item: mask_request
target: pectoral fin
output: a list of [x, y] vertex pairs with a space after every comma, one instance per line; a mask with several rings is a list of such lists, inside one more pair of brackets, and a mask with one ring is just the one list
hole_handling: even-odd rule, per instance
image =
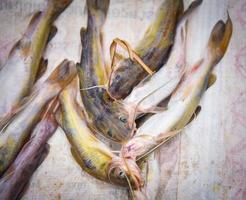
[[207, 89], [211, 87], [216, 81], [217, 80], [217, 76], [215, 74], [211, 74], [208, 81]]
[[49, 36], [47, 42], [48, 43], [53, 39], [57, 32], [57, 27], [56, 26], [52, 26], [50, 30]]
[[35, 82], [40, 78], [43, 76], [47, 69], [48, 64], [48, 60], [43, 58], [41, 58], [40, 63], [38, 68], [38, 72], [37, 73]]

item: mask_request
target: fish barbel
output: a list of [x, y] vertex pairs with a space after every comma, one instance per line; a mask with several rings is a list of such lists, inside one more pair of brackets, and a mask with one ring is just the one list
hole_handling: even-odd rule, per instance
[[[111, 150], [111, 149], [98, 139], [95, 136], [92, 132], [88, 127], [83, 112], [81, 108], [76, 101], [77, 91], [78, 85], [75, 79], [68, 87], [66, 87], [60, 95], [59, 98], [61, 106], [61, 111], [57, 117], [58, 122], [64, 131], [71, 145], [71, 151], [75, 159], [84, 171], [98, 179], [107, 182], [112, 183], [123, 186], [128, 186], [128, 178], [133, 187], [138, 187], [141, 185], [139, 175], [140, 172], [136, 164], [132, 165], [126, 166], [124, 162], [119, 162], [120, 160]], [[114, 163], [112, 166], [112, 162]]]
[[[152, 71], [157, 71], [166, 61], [173, 43], [175, 33], [176, 25], [180, 16], [183, 12], [183, 0], [164, 0], [160, 6], [158, 10], [155, 18], [153, 22], [151, 23], [144, 36], [140, 41], [135, 49], [135, 52]], [[109, 86], [108, 90], [111, 96], [117, 99], [121, 99], [125, 98], [140, 81], [144, 79], [147, 75], [146, 71], [138, 64], [129, 58], [127, 58], [119, 62], [115, 67], [109, 82]]]
[[212, 71], [215, 65], [221, 60], [225, 53], [229, 44], [232, 32], [232, 23], [229, 14], [226, 24], [221, 20], [217, 22], [212, 31], [205, 51], [201, 60], [194, 65], [191, 69], [187, 70], [182, 80], [172, 95], [168, 104], [167, 110], [161, 113], [156, 114], [151, 117], [137, 130], [136, 135], [123, 146], [122, 151], [122, 156], [130, 159], [139, 160], [151, 152], [161, 144], [167, 140], [175, 136], [182, 129], [187, 125], [198, 107], [201, 98], [208, 86]]
[[87, 28], [81, 30], [82, 49], [81, 62], [77, 66], [80, 83], [80, 92], [83, 105], [85, 112], [85, 116], [88, 122], [89, 127], [95, 132], [101, 134], [110, 139], [120, 142], [127, 140], [131, 136], [134, 129], [134, 123], [128, 122], [128, 113], [121, 102], [113, 101], [108, 95], [107, 91], [103, 88], [97, 86], [105, 85], [107, 80], [106, 73], [106, 69], [104, 61], [101, 41], [102, 27], [106, 19], [106, 16], [109, 4], [109, 0], [87, 0], [88, 16]]
[[186, 63], [186, 44], [187, 28], [190, 14], [194, 12], [192, 11], [201, 4], [201, 1], [194, 1], [184, 13], [181, 19], [178, 23], [173, 47], [169, 57], [167, 63], [163, 65], [161, 69], [156, 73], [143, 82], [136, 86], [132, 91], [129, 96], [124, 99], [124, 105], [130, 109], [136, 110], [140, 114], [144, 112], [153, 112], [158, 104], [169, 96], [174, 91], [181, 79], [184, 74]]

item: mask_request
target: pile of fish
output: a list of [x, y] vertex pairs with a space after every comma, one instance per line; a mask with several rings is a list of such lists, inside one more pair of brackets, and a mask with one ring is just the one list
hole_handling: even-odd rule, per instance
[[[68, 7], [72, 0], [48, 0], [47, 8], [42, 12], [38, 12], [33, 16], [27, 29], [20, 40], [13, 47], [0, 71], [0, 199], [20, 199], [22, 194], [32, 175], [45, 158], [49, 151], [49, 146], [47, 142], [59, 125], [63, 129], [71, 145], [72, 154], [82, 169], [94, 177], [103, 181], [130, 189], [131, 199], [152, 199], [147, 192], [146, 183], [148, 174], [144, 174], [147, 162], [153, 162], [151, 154], [159, 147], [180, 133], [199, 111], [199, 103], [206, 90], [215, 82], [216, 78], [212, 73], [213, 69], [225, 54], [232, 34], [232, 24], [229, 14], [226, 22], [219, 21], [214, 25], [202, 56], [193, 67], [187, 66], [186, 55], [186, 46], [189, 17], [203, 1], [196, 0], [184, 11], [182, 0], [164, 0], [157, 11], [156, 16], [138, 45], [133, 49], [127, 41], [116, 38], [110, 48], [111, 59], [110, 74], [104, 57], [102, 36], [104, 23], [106, 19], [109, 6], [109, 0], [87, 0], [87, 10], [88, 16], [87, 27], [81, 29], [81, 36], [82, 50], [80, 62], [76, 64], [72, 61], [65, 60], [59, 64], [46, 80], [42, 82], [38, 81], [46, 70], [48, 61], [42, 58], [47, 44], [54, 36], [57, 30], [53, 23], [62, 12]], [[130, 56], [127, 58], [116, 52], [119, 44]], [[104, 142], [101, 138], [105, 139], [109, 142]]]

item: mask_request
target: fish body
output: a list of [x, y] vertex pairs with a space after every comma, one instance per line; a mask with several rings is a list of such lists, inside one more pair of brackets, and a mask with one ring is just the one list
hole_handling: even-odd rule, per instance
[[[135, 49], [135, 51], [147, 66], [153, 71], [157, 71], [166, 61], [173, 43], [175, 32], [177, 22], [180, 16], [183, 12], [183, 0], [177, 0], [176, 1], [170, 0], [164, 0], [158, 9], [156, 17], [147, 30], [144, 36]], [[110, 95], [117, 99], [122, 99], [128, 95], [137, 84], [147, 76], [147, 74], [143, 68], [138, 64], [134, 62], [129, 58], [123, 60], [116, 65], [109, 84], [109, 91]]]
[[102, 1], [96, 0], [91, 1], [87, 0], [88, 18], [87, 28], [81, 30], [82, 50], [81, 61], [77, 68], [80, 82], [80, 91], [81, 97], [87, 120], [91, 129], [107, 137], [116, 141], [124, 141], [129, 137], [133, 129], [128, 121], [128, 112], [126, 111], [121, 103], [114, 101], [109, 97], [106, 90], [96, 86], [105, 85], [106, 83], [106, 69], [104, 61], [101, 41], [102, 27], [106, 18], [106, 16], [109, 4], [109, 0], [104, 0]]
[[177, 28], [173, 46], [169, 57], [167, 63], [164, 64], [161, 69], [147, 80], [142, 83], [138, 84], [132, 91], [129, 96], [124, 99], [124, 104], [135, 108], [139, 113], [148, 111], [155, 108], [158, 104], [169, 96], [174, 91], [181, 79], [183, 75], [185, 70], [186, 60], [186, 43], [187, 29], [188, 19], [190, 15], [195, 8], [200, 5], [201, 1], [194, 1], [184, 13], [182, 17], [177, 26]]
[[[61, 93], [59, 98], [61, 106], [61, 112], [58, 120], [60, 125], [63, 129], [71, 145], [72, 153], [76, 160], [82, 168], [88, 173], [97, 179], [102, 180], [106, 182], [113, 183], [118, 185], [127, 186], [127, 182], [124, 173], [129, 174], [127, 171], [128, 168], [122, 163], [118, 163], [119, 158], [112, 153], [111, 149], [95, 137], [95, 136], [88, 127], [80, 106], [78, 104], [76, 101], [76, 80], [71, 84]], [[112, 167], [112, 161], [117, 162], [116, 164]]]
[[155, 154], [151, 154], [146, 160], [141, 162], [139, 165], [144, 176], [145, 183], [143, 187], [139, 190], [134, 190], [134, 196], [136, 200], [155, 200], [158, 192], [160, 181], [161, 174], [161, 170], [159, 164], [159, 159], [157, 155]]
[[30, 139], [23, 147], [18, 155], [14, 161], [3, 175], [0, 180], [0, 199], [11, 200], [19, 199], [23, 191], [28, 184], [32, 175], [39, 166], [43, 161], [47, 155], [49, 150], [49, 146], [47, 143], [48, 139], [50, 138], [57, 128], [57, 124], [53, 115], [53, 111], [54, 107], [53, 105], [57, 105], [57, 101], [52, 101], [50, 107], [48, 107], [44, 115], [39, 123], [35, 127], [33, 131]]
[[12, 112], [18, 105], [23, 98], [29, 94], [39, 72], [42, 71], [42, 56], [50, 36], [57, 30], [52, 25], [54, 21], [65, 8], [70, 4], [72, 0], [64, 0], [60, 1], [56, 0], [49, 0], [46, 10], [42, 12], [38, 12], [33, 16], [27, 29], [22, 38], [15, 44], [10, 52], [7, 60], [5, 64], [2, 68], [0, 72], [0, 89], [1, 93], [0, 104], [0, 118], [1, 118]]
[[42, 113], [45, 105], [60, 93], [61, 90], [74, 78], [76, 74], [76, 70], [73, 62], [71, 62], [64, 60], [52, 73], [49, 77], [40, 88], [34, 90], [28, 101], [24, 104], [22, 109], [14, 115], [5, 127], [1, 129], [0, 136], [0, 176], [12, 162], [30, 135], [32, 130], [35, 126], [39, 120]]
[[207, 47], [202, 59], [186, 72], [182, 80], [172, 95], [168, 104], [168, 109], [165, 111], [152, 116], [138, 129], [134, 138], [128, 141], [128, 143], [123, 147], [122, 154], [136, 159], [142, 158], [149, 151], [167, 139], [174, 136], [177, 132], [174, 132], [183, 129], [189, 121], [190, 121], [198, 106], [201, 98], [207, 88], [210, 75], [213, 68], [221, 59], [225, 53], [231, 37], [232, 31], [232, 23], [229, 15], [227, 22], [219, 21], [214, 27], [210, 36]]

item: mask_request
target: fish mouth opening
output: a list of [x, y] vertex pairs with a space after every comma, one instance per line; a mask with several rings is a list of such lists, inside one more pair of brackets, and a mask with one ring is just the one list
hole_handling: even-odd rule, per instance
[[130, 190], [136, 189], [139, 190], [144, 184], [144, 182], [141, 176], [141, 171], [138, 166], [134, 160], [128, 160], [130, 159], [125, 160], [124, 158], [117, 157], [113, 159], [108, 171], [108, 176], [109, 180], [111, 183], [126, 187], [127, 186], [128, 186]]

